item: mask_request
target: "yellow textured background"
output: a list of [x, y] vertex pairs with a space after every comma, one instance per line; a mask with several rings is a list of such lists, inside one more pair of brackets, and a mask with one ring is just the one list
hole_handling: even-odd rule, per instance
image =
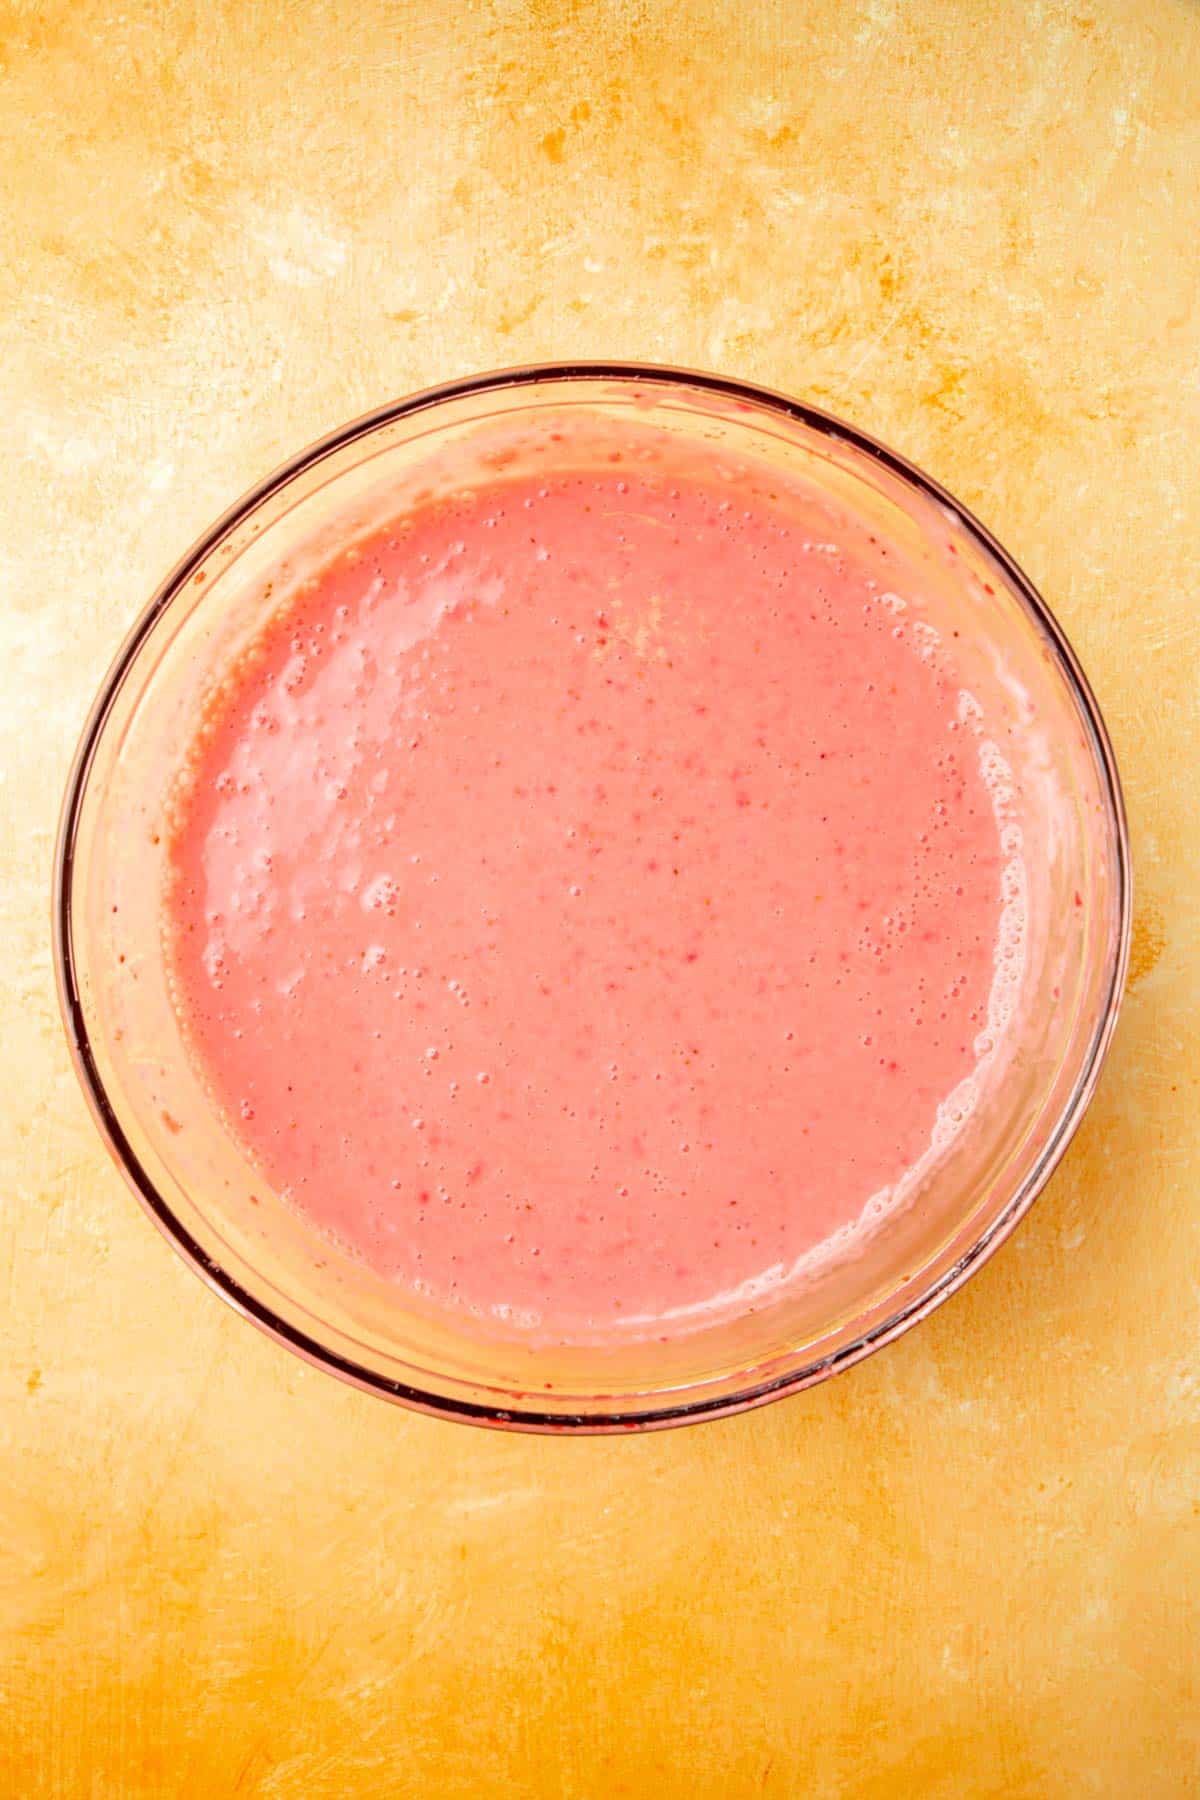
[[[1175, 1797], [1200, 1793], [1200, 1046], [1200, 716], [1200, 487], [1200, 8], [1191, 0], [590, 0], [346, 0], [321, 4], [0, 0], [0, 486], [2, 901], [0, 924], [0, 1794], [17, 1797], [604, 1797]], [[564, 1442], [489, 1435], [405, 1415], [303, 1367], [216, 1303], [152, 1230], [108, 1164], [77, 1092], [55, 1013], [47, 927], [53, 820], [78, 726], [118, 639], [163, 571], [219, 509], [287, 453], [353, 413], [425, 382], [505, 362], [575, 355], [668, 359], [763, 379], [844, 413], [924, 464], [982, 514], [1045, 590], [1094, 676], [1127, 781], [1139, 891], [1132, 983], [1110, 1064], [1078, 1143], [1013, 1243], [948, 1308], [879, 1358], [813, 1394], [715, 1427], [620, 1441]]]

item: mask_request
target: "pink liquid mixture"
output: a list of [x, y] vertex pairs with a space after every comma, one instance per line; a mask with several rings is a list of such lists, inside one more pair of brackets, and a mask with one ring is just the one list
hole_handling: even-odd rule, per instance
[[612, 469], [540, 481], [508, 478], [410, 513], [340, 554], [273, 623], [211, 704], [178, 805], [168, 909], [178, 1003], [211, 1095], [265, 1178], [324, 1234], [406, 1290], [559, 1336], [683, 1330], [783, 1287], [823, 1247], [844, 1242], [901, 1191], [978, 1062], [997, 968], [1003, 861], [994, 807], [961, 713], [951, 647], [913, 625], [870, 561], [793, 496], [735, 495], [692, 474]]

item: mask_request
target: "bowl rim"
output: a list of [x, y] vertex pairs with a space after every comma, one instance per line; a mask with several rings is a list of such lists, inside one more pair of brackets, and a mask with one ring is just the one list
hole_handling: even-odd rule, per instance
[[[1030, 579], [975, 515], [935, 479], [866, 432], [817, 407], [772, 388], [716, 373], [651, 362], [576, 359], [504, 367], [426, 387], [354, 418], [300, 450], [248, 490], [201, 535], [160, 584], [135, 621], [110, 665], [88, 715], [72, 762], [61, 811], [54, 861], [52, 903], [53, 952], [60, 1009], [77, 1078], [109, 1152], [143, 1207], [187, 1264], [237, 1312], [301, 1358], [358, 1388], [434, 1416], [503, 1429], [588, 1435], [662, 1428], [735, 1414], [811, 1387], [889, 1344], [947, 1300], [1009, 1237], [1054, 1172], [1091, 1099], [1115, 1029], [1128, 968], [1132, 915], [1130, 848], [1124, 798], [1111, 742], [1095, 696], [1066, 634]], [[993, 559], [1042, 632], [1079, 710], [1102, 783], [1114, 843], [1119, 932], [1106, 990], [1078, 1078], [1035, 1164], [991, 1224], [949, 1268], [876, 1325], [838, 1350], [730, 1393], [591, 1414], [520, 1405], [510, 1407], [438, 1392], [373, 1371], [282, 1318], [203, 1248], [160, 1193], [134, 1150], [101, 1078], [81, 1000], [74, 940], [72, 892], [80, 814], [96, 750], [123, 680], [159, 617], [227, 534], [302, 471], [376, 430], [449, 401], [538, 384], [571, 381], [648, 383], [705, 392], [775, 413], [875, 461], [954, 515], [957, 522]]]

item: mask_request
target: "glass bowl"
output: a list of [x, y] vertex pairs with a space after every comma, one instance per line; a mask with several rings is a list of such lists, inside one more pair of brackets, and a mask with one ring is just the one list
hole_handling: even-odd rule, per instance
[[[665, 1426], [738, 1411], [811, 1385], [889, 1342], [952, 1294], [1013, 1230], [1057, 1164], [1092, 1094], [1116, 1018], [1127, 958], [1130, 917], [1128, 842], [1118, 777], [1104, 724], [1078, 662], [1044, 602], [993, 538], [936, 483], [860, 432], [796, 400], [716, 376], [649, 365], [568, 364], [503, 371], [427, 390], [351, 423], [294, 458], [233, 507], [184, 558], [149, 603], [118, 655], [89, 717], [69, 781], [59, 837], [53, 905], [61, 1008], [80, 1081], [112, 1154], [150, 1215], [203, 1278], [245, 1315], [300, 1355], [367, 1390], [446, 1417], [513, 1428], [593, 1432]], [[780, 1301], [670, 1342], [548, 1346], [449, 1314], [383, 1280], [325, 1240], [268, 1188], [207, 1102], [172, 1003], [161, 916], [168, 796], [212, 678], [260, 628], [276, 582], [293, 581], [376, 508], [465, 482], [504, 445], [534, 466], [548, 466], [597, 419], [604, 428], [669, 432], [729, 466], [765, 466], [800, 478], [896, 547], [962, 623], [963, 653], [989, 665], [1017, 730], [1017, 779], [1049, 800], [1029, 832], [1029, 935], [1015, 1032], [1001, 1081], [939, 1162], [919, 1196], [848, 1257]]]

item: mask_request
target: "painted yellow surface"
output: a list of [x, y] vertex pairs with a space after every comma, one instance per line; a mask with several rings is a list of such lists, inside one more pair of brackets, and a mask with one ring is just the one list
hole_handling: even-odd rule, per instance
[[[1200, 933], [1196, 902], [1200, 838], [1200, 308], [1200, 11], [1191, 0], [539, 0], [269, 1], [5, 0], [0, 9], [2, 471], [0, 1101], [0, 1793], [28, 1800], [388, 1796], [679, 1797], [1175, 1797], [1200, 1793]], [[1140, 894], [1130, 995], [1100, 1094], [1067, 1161], [1013, 1243], [954, 1301], [895, 1348], [813, 1394], [722, 1425], [635, 1439], [565, 1442], [488, 1435], [403, 1414], [303, 1367], [220, 1306], [153, 1232], [107, 1162], [76, 1090], [54, 1005], [47, 922], [54, 814], [79, 724], [118, 639], [158, 577], [214, 514], [284, 455], [358, 410], [432, 380], [506, 362], [576, 355], [651, 358], [724, 369], [805, 394], [895, 443], [978, 509], [1046, 591], [1092, 672], [1126, 777]]]

